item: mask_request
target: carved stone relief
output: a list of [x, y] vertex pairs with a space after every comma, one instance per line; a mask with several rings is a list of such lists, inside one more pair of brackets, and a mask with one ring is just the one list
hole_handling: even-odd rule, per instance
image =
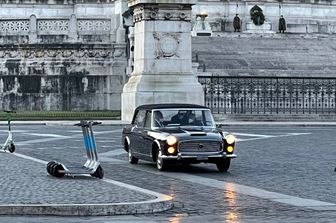
[[77, 23], [78, 27], [78, 31], [95, 32], [109, 32], [111, 28], [111, 21], [109, 20], [87, 20], [81, 19], [80, 21], [79, 19]]
[[22, 33], [20, 32], [27, 33], [29, 30], [29, 20], [8, 20], [6, 21], [0, 21], [0, 32], [5, 33]]
[[[7, 50], [0, 50], [0, 58], [19, 58], [23, 57], [26, 58], [30, 58], [37, 57], [35, 58], [49, 57], [53, 58], [54, 57], [68, 58], [73, 56], [83, 58], [81, 57], [90, 58], [95, 58], [99, 57], [104, 58], [110, 56], [112, 51], [109, 49], [78, 49], [80, 50], [74, 49], [66, 49], [62, 50], [56, 49], [29, 49], [11, 50], [5, 49]], [[121, 49], [114, 53], [114, 57], [116, 55], [123, 55], [123, 51]]]
[[137, 7], [134, 11], [134, 13], [133, 18], [134, 22], [139, 22], [143, 20], [165, 20], [186, 21], [190, 21], [191, 19], [191, 14], [189, 10], [160, 9], [160, 10], [154, 7], [145, 8], [143, 7]]
[[180, 33], [162, 33], [154, 32], [153, 35], [154, 39], [158, 40], [157, 41], [155, 56], [157, 59], [164, 58], [174, 57], [173, 56], [179, 57], [178, 52], [179, 45], [181, 37]]
[[69, 20], [38, 20], [38, 30], [41, 31], [68, 31], [69, 29]]

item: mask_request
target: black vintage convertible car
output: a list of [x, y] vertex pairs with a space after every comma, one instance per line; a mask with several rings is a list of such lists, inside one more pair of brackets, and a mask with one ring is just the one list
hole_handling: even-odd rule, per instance
[[228, 171], [231, 159], [237, 157], [234, 153], [235, 145], [235, 137], [230, 134], [225, 134], [216, 128], [210, 109], [203, 106], [187, 104], [152, 104], [148, 105], [143, 105], [136, 108], [131, 125], [124, 127], [122, 135], [122, 141], [124, 148], [128, 153], [130, 163], [137, 164], [139, 159], [156, 162], [158, 170], [164, 170], [172, 163], [199, 163], [203, 162], [216, 164], [219, 171]]

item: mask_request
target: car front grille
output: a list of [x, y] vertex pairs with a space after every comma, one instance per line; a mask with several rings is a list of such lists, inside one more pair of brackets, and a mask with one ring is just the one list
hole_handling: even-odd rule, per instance
[[185, 142], [181, 142], [179, 146], [179, 151], [182, 152], [218, 152], [222, 150], [221, 142], [217, 141], [187, 141]]

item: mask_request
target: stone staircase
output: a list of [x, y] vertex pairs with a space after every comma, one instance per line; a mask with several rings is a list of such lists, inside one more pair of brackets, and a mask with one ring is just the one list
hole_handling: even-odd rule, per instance
[[[193, 55], [193, 60], [199, 62], [198, 75], [240, 76], [255, 77], [267, 76], [268, 77], [336, 77], [336, 36], [331, 35], [313, 34], [306, 35], [292, 34], [265, 34], [261, 35], [240, 33], [242, 34], [230, 33], [222, 36], [210, 37], [196, 37], [192, 39]], [[215, 114], [216, 120], [247, 121], [336, 121], [336, 114], [295, 114], [290, 114]]]
[[308, 35], [290, 34], [265, 34], [261, 35], [251, 34], [226, 34], [228, 35], [217, 37], [195, 37], [192, 39], [193, 55], [193, 59], [199, 63], [199, 75], [202, 75], [203, 67], [204, 63], [207, 72], [221, 75], [232, 76], [242, 75], [251, 76], [272, 76], [335, 77], [336, 75], [336, 36], [312, 34]]

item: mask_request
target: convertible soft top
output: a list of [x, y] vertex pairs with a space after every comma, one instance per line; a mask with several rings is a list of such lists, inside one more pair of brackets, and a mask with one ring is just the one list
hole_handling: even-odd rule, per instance
[[176, 108], [180, 109], [181, 108], [197, 108], [208, 109], [207, 107], [199, 105], [191, 104], [181, 104], [174, 103], [170, 104], [152, 104], [142, 105], [137, 107], [136, 110], [146, 110], [159, 109]]

